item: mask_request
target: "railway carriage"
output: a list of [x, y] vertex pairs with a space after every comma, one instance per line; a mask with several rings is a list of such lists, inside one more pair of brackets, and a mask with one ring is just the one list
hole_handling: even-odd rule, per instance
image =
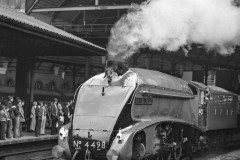
[[[206, 143], [205, 135], [207, 127], [206, 124], [211, 124], [205, 116], [209, 116], [208, 111], [203, 109], [208, 108], [211, 114], [213, 109], [210, 107], [205, 107], [208, 102], [209, 92], [208, 87], [193, 82], [191, 83], [183, 80], [160, 72], [136, 68], [132, 68], [119, 77], [114, 71], [110, 70], [107, 72], [93, 77], [80, 86], [76, 94], [75, 103], [75, 109], [72, 123], [65, 126], [59, 131], [59, 144], [53, 148], [53, 154], [56, 158], [85, 160], [90, 159], [126, 160], [149, 159], [164, 159], [168, 160], [173, 159], [177, 160], [186, 157], [192, 157], [193, 153], [200, 147], [198, 146]], [[233, 95], [230, 105], [230, 95], [228, 95], [229, 117], [235, 115]], [[229, 123], [236, 119], [232, 118]]]

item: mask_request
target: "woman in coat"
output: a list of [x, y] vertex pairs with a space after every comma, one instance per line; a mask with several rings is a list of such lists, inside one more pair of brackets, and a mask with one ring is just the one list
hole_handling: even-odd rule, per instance
[[25, 124], [25, 119], [23, 107], [24, 105], [24, 101], [22, 101], [20, 107], [19, 105], [20, 119], [20, 124], [19, 128], [20, 132], [20, 137], [23, 137], [23, 128], [22, 130], [23, 126], [24, 122]]
[[40, 136], [41, 126], [42, 118], [42, 114], [41, 107], [42, 103], [40, 101], [39, 103], [36, 107], [35, 111], [36, 115], [36, 124], [35, 133], [36, 137]]
[[20, 138], [20, 119], [21, 115], [20, 110], [22, 104], [21, 100], [17, 100], [17, 104], [14, 108], [13, 106], [14, 110], [13, 109], [14, 113], [14, 117], [15, 115], [14, 124], [15, 124], [14, 127], [14, 138]]
[[44, 135], [45, 133], [46, 120], [47, 112], [46, 103], [42, 104], [44, 103], [41, 102], [40, 108], [42, 115], [41, 127], [40, 132], [41, 135]]

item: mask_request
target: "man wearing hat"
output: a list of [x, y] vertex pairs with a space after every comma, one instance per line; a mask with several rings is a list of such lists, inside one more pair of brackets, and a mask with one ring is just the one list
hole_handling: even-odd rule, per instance
[[35, 133], [36, 137], [40, 136], [41, 125], [42, 119], [42, 113], [43, 115], [41, 108], [41, 106], [44, 104], [41, 102], [40, 101], [36, 107], [35, 111], [36, 117], [36, 122]]

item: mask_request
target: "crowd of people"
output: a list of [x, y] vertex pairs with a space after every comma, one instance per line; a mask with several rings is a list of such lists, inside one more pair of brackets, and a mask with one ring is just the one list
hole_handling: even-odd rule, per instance
[[[0, 140], [19, 138], [23, 137], [23, 125], [25, 130], [35, 134], [37, 137], [46, 133], [45, 128], [47, 127], [51, 129], [51, 135], [57, 134], [62, 125], [69, 123], [73, 113], [72, 101], [64, 103], [60, 103], [56, 97], [52, 102], [40, 101], [35, 101], [32, 103], [30, 115], [24, 114], [24, 110], [25, 102], [19, 98], [15, 98], [15, 100], [13, 96], [8, 96], [7, 98], [0, 101]], [[27, 122], [26, 119], [30, 119]]]

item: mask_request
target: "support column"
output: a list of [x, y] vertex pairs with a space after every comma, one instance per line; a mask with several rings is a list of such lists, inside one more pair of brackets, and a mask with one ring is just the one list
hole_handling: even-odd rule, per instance
[[76, 88], [76, 81], [77, 71], [78, 71], [76, 67], [77, 66], [74, 66], [72, 72], [72, 82], [73, 90], [77, 89]]
[[85, 66], [85, 81], [88, 80], [89, 76], [89, 65], [90, 61], [89, 63], [90, 59], [89, 57], [86, 57], [85, 60], [86, 61]]
[[152, 56], [150, 55], [146, 55], [145, 59], [144, 57], [145, 61], [145, 68], [147, 69], [151, 69], [152, 67], [151, 62]]
[[24, 57], [19, 57], [17, 58], [16, 75], [16, 79], [15, 92], [15, 96], [16, 96], [26, 101], [31, 99], [27, 96], [27, 91], [30, 85], [29, 75], [32, 69], [34, 68], [35, 64], [34, 60]]
[[170, 61], [169, 59], [169, 61], [171, 65], [171, 75], [176, 76], [176, 70], [177, 62], [175, 61]]
[[208, 76], [209, 66], [205, 66], [203, 67], [204, 69], [204, 84], [207, 85]]
[[75, 64], [73, 67], [69, 66], [67, 67], [71, 70], [72, 74], [72, 89], [75, 90], [77, 88], [76, 83], [77, 73], [79, 72], [80, 68], [81, 67], [77, 67]]
[[33, 102], [34, 98], [34, 92], [33, 94], [34, 90], [34, 74], [35, 68], [34, 67], [30, 69], [29, 76], [30, 82], [29, 87], [30, 93], [29, 91], [30, 97], [29, 95], [30, 104]]
[[[34, 72], [35, 62], [33, 57], [29, 58], [30, 57], [19, 57], [17, 58], [16, 75], [15, 96], [16, 96], [25, 101], [24, 110], [26, 117], [26, 123], [28, 124], [29, 122], [29, 117], [31, 109], [31, 103], [33, 100], [33, 87], [34, 83], [33, 80]], [[30, 91], [29, 93], [27, 92]], [[30, 125], [26, 125], [28, 126]]]

